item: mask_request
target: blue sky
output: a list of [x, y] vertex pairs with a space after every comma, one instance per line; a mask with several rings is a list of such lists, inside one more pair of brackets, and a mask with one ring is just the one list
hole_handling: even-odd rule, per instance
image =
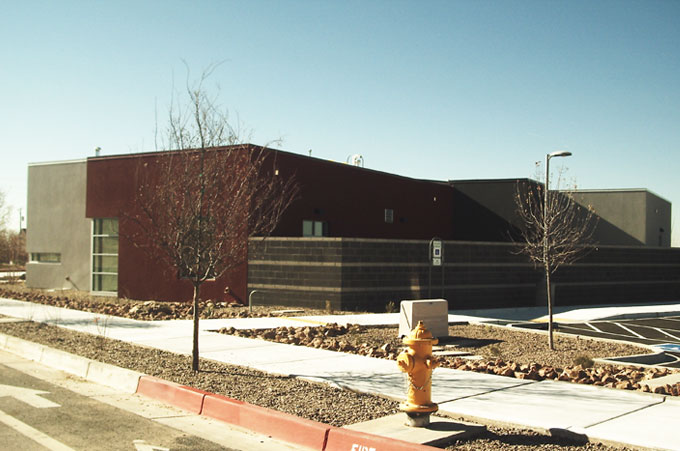
[[673, 244], [680, 247], [680, 26], [680, 1], [355, 1], [30, 1], [4, 2], [0, 16], [0, 186], [16, 209], [25, 208], [27, 163], [90, 157], [98, 145], [104, 155], [154, 150], [155, 111], [162, 127], [173, 88], [186, 83], [185, 60], [195, 77], [211, 63], [222, 62], [207, 84], [230, 114], [252, 130], [251, 142], [263, 144], [282, 137], [281, 149], [342, 162], [353, 153], [363, 154], [366, 167], [418, 178], [457, 179], [531, 177], [535, 172], [534, 163], [553, 150], [570, 150], [574, 156], [554, 161], [566, 165], [581, 189], [646, 188], [674, 203]]

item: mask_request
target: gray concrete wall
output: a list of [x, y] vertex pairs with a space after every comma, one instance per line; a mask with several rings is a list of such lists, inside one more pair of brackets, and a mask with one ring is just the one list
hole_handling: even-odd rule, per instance
[[653, 193], [646, 191], [646, 244], [652, 246], [671, 247], [671, 203]]
[[670, 247], [671, 240], [670, 229], [671, 204], [658, 196], [644, 189], [633, 190], [576, 191], [574, 198], [584, 206], [591, 205], [600, 219], [594, 234], [594, 238], [597, 243], [608, 245], [637, 245]]
[[[26, 283], [28, 287], [51, 289], [71, 289], [90, 290], [91, 220], [85, 217], [86, 187], [86, 160], [28, 165], [27, 233], [27, 253], [61, 253], [61, 263], [42, 263], [28, 262], [26, 269]], [[67, 276], [71, 281], [66, 280]]]

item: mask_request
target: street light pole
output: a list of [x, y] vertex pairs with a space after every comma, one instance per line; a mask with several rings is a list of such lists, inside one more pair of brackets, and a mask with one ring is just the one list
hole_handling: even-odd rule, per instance
[[549, 223], [548, 219], [549, 205], [549, 167], [550, 159], [554, 157], [567, 157], [573, 154], [567, 151], [556, 151], [546, 155], [544, 200], [543, 211], [543, 260], [546, 279], [546, 291], [548, 307], [548, 312], [549, 320], [548, 324], [549, 330], [549, 346], [552, 351], [554, 349], [553, 338], [553, 302], [551, 294], [550, 276], [551, 268], [550, 264], [549, 241]]

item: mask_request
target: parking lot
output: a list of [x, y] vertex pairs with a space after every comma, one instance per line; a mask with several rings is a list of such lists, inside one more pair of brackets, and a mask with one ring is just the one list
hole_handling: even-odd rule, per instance
[[680, 368], [680, 316], [646, 319], [627, 319], [594, 321], [579, 323], [558, 323], [557, 328], [559, 332], [564, 333], [632, 342], [655, 346], [662, 348], [668, 357], [665, 362], [660, 362], [658, 366]]

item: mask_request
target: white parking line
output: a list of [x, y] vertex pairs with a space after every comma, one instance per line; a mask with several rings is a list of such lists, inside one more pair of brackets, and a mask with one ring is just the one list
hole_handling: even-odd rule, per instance
[[644, 336], [621, 324], [622, 323], [614, 322], [612, 323], [623, 329], [639, 338], [645, 339], [649, 337], [644, 337]]
[[75, 451], [75, 450], [52, 438], [40, 431], [22, 422], [2, 411], [0, 411], [0, 421], [16, 431], [45, 447], [51, 450], [60, 451]]
[[658, 328], [652, 328], [655, 330], [678, 341], [680, 342], [680, 337], [675, 336], [669, 333], [665, 330]]
[[636, 327], [646, 329], [651, 329], [665, 334], [680, 341], [680, 338], [677, 337], [669, 333], [668, 332], [668, 331], [675, 332], [680, 332], [680, 330], [676, 329], [666, 328], [659, 328], [652, 326], [641, 324], [635, 324]]
[[584, 324], [586, 325], [592, 329], [596, 332], [600, 333], [604, 333], [604, 332], [593, 325], [591, 323], [587, 322]]

